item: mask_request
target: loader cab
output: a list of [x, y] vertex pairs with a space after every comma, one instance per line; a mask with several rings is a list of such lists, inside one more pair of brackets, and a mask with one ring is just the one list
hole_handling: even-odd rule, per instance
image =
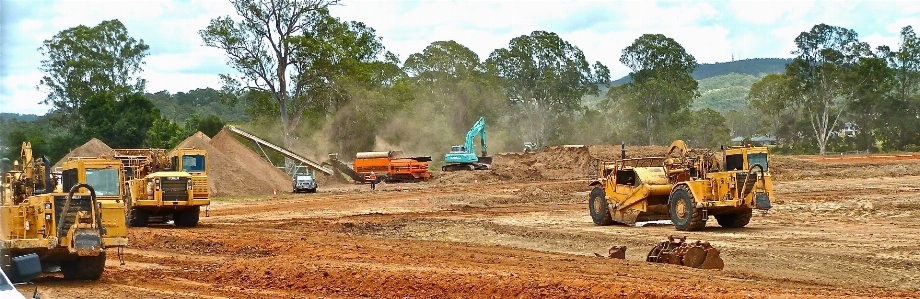
[[[93, 187], [99, 199], [120, 199], [122, 194], [123, 166], [120, 161], [94, 158], [82, 158], [68, 161], [62, 165], [62, 172], [61, 176], [62, 186], [61, 190], [70, 190], [71, 187], [81, 182], [87, 183]], [[78, 192], [89, 192], [85, 188]]]
[[616, 176], [616, 185], [636, 186], [638, 179], [636, 173], [633, 169], [623, 169], [617, 171]]
[[751, 147], [745, 147], [743, 148], [734, 148], [726, 150], [724, 160], [725, 162], [723, 171], [746, 171], [756, 164], [760, 164], [765, 172], [769, 169], [768, 153], [766, 147], [749, 148]]
[[198, 154], [185, 154], [181, 156], [181, 162], [177, 157], [173, 157], [173, 164], [177, 166], [177, 170], [192, 173], [204, 173], [206, 170], [206, 159], [204, 155]]

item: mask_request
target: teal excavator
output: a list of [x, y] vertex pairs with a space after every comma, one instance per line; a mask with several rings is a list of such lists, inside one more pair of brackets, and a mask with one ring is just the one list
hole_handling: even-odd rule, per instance
[[[451, 147], [451, 151], [445, 155], [445, 160], [448, 164], [442, 167], [442, 171], [479, 170], [489, 170], [492, 162], [492, 157], [488, 156], [486, 144], [485, 121], [483, 117], [480, 118], [467, 133], [464, 145], [455, 145]], [[477, 135], [481, 135], [482, 156], [475, 155], [475, 147], [473, 141]]]

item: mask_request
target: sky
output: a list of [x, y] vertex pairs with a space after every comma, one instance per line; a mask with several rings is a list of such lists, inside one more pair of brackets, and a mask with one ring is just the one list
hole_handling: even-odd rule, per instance
[[[589, 62], [599, 61], [610, 68], [613, 80], [629, 74], [629, 70], [618, 61], [622, 50], [643, 34], [664, 34], [678, 42], [702, 64], [752, 58], [791, 58], [796, 36], [820, 23], [854, 29], [861, 39], [874, 47], [882, 45], [898, 48], [900, 28], [910, 24], [920, 32], [920, 1], [807, 1], [577, 1], [547, 0], [516, 1], [510, 0], [427, 1], [415, 0], [342, 0], [341, 5], [330, 7], [331, 14], [343, 20], [363, 22], [376, 30], [387, 50], [397, 54], [402, 61], [435, 41], [453, 40], [473, 50], [483, 61], [493, 50], [506, 47], [512, 38], [540, 30], [553, 32], [582, 50]], [[197, 31], [206, 27], [212, 18], [235, 14], [229, 0], [133, 0], [111, 1], [41, 0], [0, 0], [0, 112], [44, 115], [51, 107], [39, 104], [48, 94], [37, 87], [42, 75], [39, 69], [43, 57], [38, 50], [44, 40], [51, 39], [56, 33], [79, 25], [94, 26], [105, 20], [120, 19], [130, 35], [151, 47], [140, 77], [147, 79], [147, 92], [185, 92], [199, 88], [220, 88], [219, 73], [233, 73], [220, 49], [205, 47]]]

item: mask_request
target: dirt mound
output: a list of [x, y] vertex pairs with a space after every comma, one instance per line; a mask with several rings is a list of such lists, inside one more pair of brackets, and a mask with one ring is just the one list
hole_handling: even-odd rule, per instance
[[284, 191], [291, 188], [291, 178], [280, 170], [233, 137], [229, 132], [223, 130], [210, 140], [210, 145], [221, 154], [212, 155], [209, 171], [209, 181], [212, 182], [211, 189], [214, 196], [271, 194], [273, 190]]
[[112, 153], [112, 148], [97, 138], [93, 138], [81, 146], [73, 150], [58, 161], [54, 164], [53, 168], [61, 167], [63, 163], [72, 157], [98, 157], [104, 154], [108, 155]]
[[210, 143], [212, 139], [205, 134], [199, 131], [194, 134], [186, 139], [176, 146], [176, 148], [190, 148], [194, 147], [195, 148], [208, 150], [213, 148]]

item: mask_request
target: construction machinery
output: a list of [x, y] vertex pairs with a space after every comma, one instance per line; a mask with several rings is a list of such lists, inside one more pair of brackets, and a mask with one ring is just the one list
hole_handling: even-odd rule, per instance
[[404, 156], [402, 151], [381, 151], [379, 152], [357, 152], [353, 163], [350, 165], [338, 159], [338, 154], [329, 154], [329, 160], [323, 164], [329, 164], [336, 173], [345, 174], [351, 178], [357, 183], [370, 183], [368, 177], [373, 171], [377, 178], [377, 182], [384, 181], [391, 183], [424, 181], [431, 177], [429, 169], [430, 156], [426, 156], [408, 157]]
[[[448, 164], [442, 167], [442, 171], [477, 170], [486, 170], [490, 169], [492, 161], [492, 157], [488, 155], [486, 144], [485, 120], [482, 116], [467, 133], [464, 145], [455, 145], [451, 147], [451, 151], [445, 155], [445, 160]], [[477, 135], [480, 135], [482, 155], [478, 157], [475, 152], [474, 140]]]
[[224, 129], [233, 134], [242, 138], [249, 140], [262, 152], [262, 156], [266, 158], [270, 164], [275, 164], [269, 157], [265, 149], [274, 151], [288, 159], [294, 163], [285, 163], [286, 173], [292, 176], [299, 172], [303, 168], [307, 168], [326, 175], [333, 175], [334, 172], [333, 167], [328, 167], [297, 154], [290, 150], [278, 145], [274, 144], [255, 135], [231, 125], [226, 125]]
[[768, 148], [764, 147], [738, 146], [724, 149], [720, 160], [714, 152], [704, 149], [690, 149], [681, 139], [673, 142], [666, 157], [626, 158], [624, 146], [622, 159], [614, 161], [599, 161], [597, 167], [597, 178], [588, 185], [594, 187], [589, 196], [589, 210], [594, 223], [598, 225], [608, 225], [616, 222], [633, 226], [637, 221], [670, 220], [678, 230], [691, 231], [703, 229], [710, 215], [714, 216], [721, 227], [738, 228], [748, 225], [755, 208], [764, 211], [771, 209], [772, 181], [768, 168], [769, 162]]
[[724, 262], [720, 256], [720, 251], [714, 247], [708, 242], [697, 241], [693, 243], [686, 242], [686, 235], [677, 240], [674, 236], [669, 236], [668, 240], [663, 241], [655, 245], [650, 251], [646, 258], [647, 262], [674, 264], [701, 269], [724, 269]]
[[411, 157], [405, 157], [401, 151], [388, 151], [386, 152], [357, 152], [353, 165], [354, 172], [360, 175], [365, 176], [373, 172], [383, 181], [390, 183], [401, 182], [413, 182], [426, 180], [430, 178], [430, 174], [428, 166], [431, 156]]
[[201, 207], [210, 205], [207, 171], [207, 153], [203, 150], [192, 148], [180, 148], [168, 153], [162, 149], [114, 149], [113, 159], [121, 161], [127, 171], [123, 183], [129, 191], [126, 195], [129, 226], [143, 227], [152, 221], [166, 223], [171, 219], [176, 226], [185, 227], [194, 227], [198, 224]]
[[38, 255], [42, 269], [53, 269], [59, 267], [65, 279], [88, 280], [98, 280], [103, 272], [107, 253], [111, 249], [120, 249], [128, 245], [125, 222], [125, 212], [120, 181], [123, 172], [120, 162], [98, 158], [80, 158], [65, 162], [62, 169], [61, 185], [68, 193], [54, 192], [56, 186], [49, 172], [50, 165], [45, 158], [33, 159], [30, 144], [24, 143], [22, 149], [22, 168], [15, 167], [3, 175], [2, 202], [0, 209], [0, 249], [3, 253], [0, 265], [9, 276], [14, 257], [31, 254]]
[[523, 152], [526, 153], [534, 152], [538, 151], [542, 149], [542, 146], [538, 146], [536, 143], [532, 142], [525, 142]]

